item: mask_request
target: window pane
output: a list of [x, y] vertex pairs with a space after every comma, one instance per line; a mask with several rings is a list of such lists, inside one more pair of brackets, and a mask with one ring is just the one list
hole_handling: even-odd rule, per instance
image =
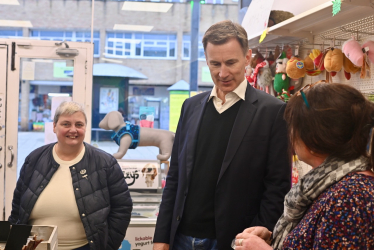
[[157, 42], [157, 45], [165, 45], [166, 47], [167, 43], [168, 42]]
[[115, 36], [115, 38], [123, 38], [123, 34], [121, 33], [116, 33]]
[[167, 52], [166, 48], [150, 47], [144, 47], [144, 56], [147, 57], [165, 57], [167, 56]]
[[107, 34], [107, 38], [114, 38], [114, 33], [108, 32]]
[[135, 55], [137, 56], [141, 56], [141, 43], [137, 43], [139, 44], [136, 44], [136, 48]]
[[65, 32], [61, 31], [40, 31], [40, 36], [51, 37], [63, 37], [64, 34], [63, 33]]
[[131, 39], [132, 38], [132, 34], [130, 33], [125, 33], [124, 36], [126, 39]]
[[93, 37], [96, 38], [100, 38], [100, 32], [94, 32], [94, 33]]
[[135, 38], [138, 39], [142, 39], [143, 38], [143, 34], [141, 33], [135, 33]]
[[153, 45], [154, 43], [155, 42], [145, 41], [144, 44], [147, 45]]
[[125, 43], [125, 49], [130, 49], [131, 48], [131, 44], [129, 43]]
[[114, 45], [114, 43], [112, 42], [108, 42], [108, 47], [113, 47]]
[[167, 35], [157, 34], [144, 34], [144, 39], [151, 40], [167, 40], [168, 38], [168, 36]]
[[171, 57], [175, 57], [175, 43], [170, 43], [169, 48], [170, 48], [169, 51], [169, 56]]
[[99, 41], [95, 40], [94, 41], [94, 55], [99, 55], [100, 51], [99, 52], [100, 48], [99, 45]]
[[65, 32], [65, 37], [72, 37], [73, 33], [74, 32]]

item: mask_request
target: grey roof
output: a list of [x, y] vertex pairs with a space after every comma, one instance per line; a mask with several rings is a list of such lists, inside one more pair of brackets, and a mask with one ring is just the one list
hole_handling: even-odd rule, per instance
[[[120, 64], [108, 63], [96, 63], [98, 64], [93, 64], [93, 76], [119, 77], [128, 78], [131, 80], [148, 79], [145, 75], [129, 67]], [[70, 76], [73, 76], [73, 73], [69, 73], [66, 75]]]
[[190, 89], [190, 84], [183, 80], [181, 80], [177, 82], [168, 88], [166, 89], [169, 91], [180, 90], [184, 90], [189, 91]]
[[120, 64], [106, 63], [99, 63], [93, 65], [93, 76], [99, 76], [120, 77], [124, 77], [128, 78], [132, 80], [141, 79], [148, 79], [145, 75], [133, 69]]

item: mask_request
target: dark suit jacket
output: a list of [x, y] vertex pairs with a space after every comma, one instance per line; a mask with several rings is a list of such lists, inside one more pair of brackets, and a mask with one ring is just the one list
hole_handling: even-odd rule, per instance
[[[237, 234], [242, 232], [246, 228], [253, 226], [264, 226], [272, 231], [283, 210], [284, 197], [291, 187], [291, 171], [290, 158], [287, 150], [288, 145], [286, 125], [283, 115], [286, 104], [271, 96], [248, 85], [244, 101], [241, 104], [231, 134], [217, 183], [215, 194], [215, 214], [216, 234], [219, 250], [231, 249], [230, 244]], [[174, 143], [172, 153], [170, 166], [163, 195], [155, 231], [154, 242], [169, 243], [172, 250], [175, 235], [183, 213], [184, 205], [188, 191], [194, 160], [195, 146], [200, 125], [210, 92], [206, 92], [185, 100], [183, 105]]]

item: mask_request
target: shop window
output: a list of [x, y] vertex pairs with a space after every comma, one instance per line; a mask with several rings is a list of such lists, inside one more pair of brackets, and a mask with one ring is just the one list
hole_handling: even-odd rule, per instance
[[[91, 42], [91, 32], [79, 31], [56, 31], [36, 30], [32, 30], [31, 33], [31, 37], [38, 38], [41, 40], [62, 41], [87, 42]], [[100, 54], [100, 33], [98, 32], [94, 32], [93, 36], [94, 48], [94, 56], [99, 58]]]
[[[190, 60], [191, 46], [190, 39], [191, 39], [189, 34], [187, 35], [188, 34], [184, 35], [183, 36], [183, 42], [182, 59], [185, 60]], [[199, 36], [198, 45], [198, 56], [199, 60], [205, 60], [204, 48], [203, 47], [202, 40], [202, 36]]]
[[7, 30], [0, 30], [0, 37], [6, 38], [9, 37], [22, 37], [23, 35], [23, 31], [21, 30], [9, 30], [5, 29]]
[[105, 53], [106, 57], [125, 58], [157, 58], [176, 59], [176, 49], [177, 39], [175, 34], [163, 34], [141, 33], [128, 33], [108, 32], [106, 42]]

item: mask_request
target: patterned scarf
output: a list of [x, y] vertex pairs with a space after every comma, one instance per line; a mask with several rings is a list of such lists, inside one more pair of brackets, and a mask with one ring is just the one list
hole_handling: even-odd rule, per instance
[[369, 165], [369, 161], [366, 157], [362, 156], [349, 162], [345, 162], [338, 159], [329, 157], [319, 166], [309, 171], [304, 177], [300, 179], [300, 182], [293, 187], [285, 197], [284, 208], [284, 212], [278, 221], [274, 229], [273, 236], [272, 247], [275, 249], [282, 249], [285, 238], [298, 224], [313, 201], [324, 191], [329, 187], [340, 180], [349, 173], [368, 170]]

